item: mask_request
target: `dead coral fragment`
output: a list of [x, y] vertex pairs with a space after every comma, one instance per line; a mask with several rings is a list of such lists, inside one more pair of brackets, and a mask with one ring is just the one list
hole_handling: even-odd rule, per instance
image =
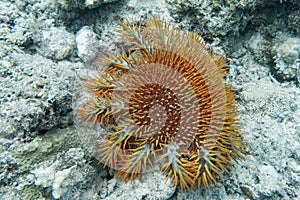
[[107, 139], [99, 144], [99, 159], [104, 165], [117, 171], [117, 175], [123, 180], [139, 178], [156, 164], [160, 167], [161, 171], [171, 180], [175, 188], [179, 186], [183, 191], [193, 188], [194, 186], [208, 188], [210, 183], [217, 184], [216, 175], [222, 179], [222, 171], [228, 172], [227, 167], [232, 164], [232, 159], [237, 160], [243, 157], [244, 152], [244, 144], [240, 136], [240, 128], [236, 113], [235, 96], [230, 86], [224, 82], [225, 68], [226, 63], [224, 58], [208, 52], [205, 48], [205, 43], [198, 34], [177, 30], [167, 22], [156, 19], [152, 19], [144, 26], [123, 22], [119, 23], [124, 29], [117, 31], [123, 35], [125, 45], [131, 45], [130, 51], [121, 50], [114, 53], [107, 53], [99, 64], [106, 67], [98, 75], [87, 82], [86, 87], [92, 96], [80, 110], [81, 118], [94, 124], [98, 123], [112, 126], [114, 132], [105, 133]]

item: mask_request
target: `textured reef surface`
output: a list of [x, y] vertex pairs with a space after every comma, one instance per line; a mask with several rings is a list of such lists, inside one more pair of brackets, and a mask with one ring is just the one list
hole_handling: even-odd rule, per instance
[[[171, 199], [294, 199], [300, 199], [300, 30], [300, 4], [298, 0], [236, 0], [224, 1], [194, 0], [140, 0], [61, 0], [0, 0], [0, 167], [0, 199]], [[172, 22], [176, 29], [198, 32], [203, 36], [207, 48], [219, 55], [225, 54], [228, 60], [228, 71], [224, 81], [233, 88], [242, 135], [248, 154], [238, 163], [234, 161], [228, 168], [229, 173], [222, 173], [223, 180], [216, 178], [217, 186], [211, 185], [207, 190], [194, 188], [188, 191], [174, 190], [174, 180], [165, 181], [165, 175], [157, 169], [146, 173], [141, 180], [136, 179], [131, 182], [123, 182], [114, 175], [118, 172], [104, 167], [97, 158], [98, 141], [106, 141], [101, 133], [112, 131], [110, 126], [81, 126], [75, 112], [81, 99], [85, 99], [87, 94], [82, 86], [92, 76], [103, 70], [103, 66], [94, 64], [99, 60], [98, 53], [113, 52], [120, 47], [131, 48], [122, 46], [122, 35], [115, 29], [120, 29], [119, 21], [126, 19], [138, 23], [144, 23], [154, 16]]]

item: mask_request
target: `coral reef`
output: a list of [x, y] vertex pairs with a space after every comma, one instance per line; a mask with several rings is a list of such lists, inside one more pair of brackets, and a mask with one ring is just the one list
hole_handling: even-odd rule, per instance
[[[292, 43], [287, 41], [300, 39], [299, 0], [233, 0], [225, 1], [165, 0], [146, 0], [106, 1], [100, 0], [88, 1], [74, 0], [70, 1], [46, 0], [0, 0], [0, 168], [0, 199], [53, 199], [58, 196], [62, 199], [177, 199], [225, 199], [229, 200], [263, 199], [298, 200], [300, 196], [300, 129], [299, 88], [300, 70], [296, 71], [296, 65], [291, 65], [284, 55], [291, 58], [296, 51], [285, 47]], [[94, 157], [98, 142], [105, 140], [99, 133], [113, 131], [108, 127], [80, 127], [73, 119], [72, 104], [81, 93], [82, 85], [89, 75], [95, 75], [101, 68], [89, 64], [93, 59], [97, 51], [104, 52], [108, 50], [113, 52], [122, 45], [121, 34], [115, 31], [120, 20], [127, 19], [144, 22], [154, 16], [158, 16], [172, 22], [178, 29], [200, 32], [207, 42], [206, 47], [220, 54], [226, 54], [229, 61], [226, 82], [234, 88], [244, 140], [246, 140], [249, 154], [244, 160], [228, 168], [230, 174], [222, 173], [224, 183], [217, 178], [218, 186], [201, 192], [196, 189], [186, 192], [174, 191], [171, 181], [165, 182], [163, 174], [151, 172], [144, 175], [142, 181], [136, 179], [130, 184], [123, 183], [114, 177], [115, 172], [108, 172]], [[55, 33], [56, 29], [60, 34], [60, 46], [55, 36], [48, 38], [42, 37], [44, 33]], [[36, 172], [43, 167], [51, 172], [42, 178]], [[47, 41], [52, 44], [50, 56], [47, 55]], [[64, 174], [65, 179], [54, 178], [60, 174]], [[66, 54], [61, 47], [68, 47]], [[68, 45], [67, 41], [71, 41], [72, 45]], [[75, 122], [76, 128], [71, 126]]]

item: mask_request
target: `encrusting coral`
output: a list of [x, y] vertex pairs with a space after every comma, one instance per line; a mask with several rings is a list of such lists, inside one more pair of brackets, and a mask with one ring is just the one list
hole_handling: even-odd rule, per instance
[[222, 175], [223, 171], [228, 172], [227, 168], [232, 164], [232, 160], [242, 159], [245, 153], [245, 146], [241, 136], [240, 127], [237, 118], [237, 109], [235, 105], [235, 96], [231, 88], [224, 80], [227, 71], [225, 58], [205, 49], [205, 43], [199, 34], [181, 31], [172, 26], [168, 22], [155, 18], [147, 21], [143, 26], [141, 22], [136, 25], [127, 21], [120, 23], [122, 29], [117, 31], [123, 36], [124, 44], [128, 51], [122, 49], [113, 53], [109, 52], [100, 56], [101, 61], [96, 64], [103, 66], [103, 70], [96, 76], [89, 79], [85, 86], [91, 96], [79, 110], [81, 119], [94, 124], [109, 125], [113, 131], [105, 133], [106, 139], [99, 143], [98, 153], [100, 162], [112, 169], [117, 171], [116, 175], [125, 181], [129, 178], [132, 182], [136, 177], [142, 180], [142, 175], [157, 165], [175, 187], [179, 186], [184, 191], [195, 187], [207, 189], [210, 183], [217, 184], [217, 175], [223, 180]]

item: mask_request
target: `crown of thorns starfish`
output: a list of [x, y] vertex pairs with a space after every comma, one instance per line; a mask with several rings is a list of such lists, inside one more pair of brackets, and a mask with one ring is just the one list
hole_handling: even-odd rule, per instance
[[125, 181], [129, 178], [132, 182], [137, 176], [140, 180], [143, 174], [156, 163], [160, 163], [160, 169], [173, 184], [175, 188], [179, 185], [182, 190], [192, 189], [194, 186], [208, 188], [210, 183], [217, 184], [216, 175], [222, 179], [222, 172], [228, 172], [227, 167], [235, 160], [243, 159], [245, 145], [241, 137], [240, 127], [237, 118], [237, 109], [235, 105], [235, 96], [230, 86], [223, 80], [227, 72], [225, 58], [206, 50], [205, 43], [199, 34], [187, 32], [176, 29], [167, 22], [155, 18], [146, 22], [144, 26], [140, 22], [137, 26], [127, 21], [120, 23], [122, 30], [117, 30], [123, 36], [124, 44], [130, 46], [130, 50], [126, 52], [122, 49], [113, 53], [109, 52], [101, 56], [102, 62], [96, 63], [104, 67], [97, 76], [89, 79], [85, 86], [91, 96], [80, 109], [80, 118], [93, 124], [110, 125], [114, 131], [105, 133], [106, 137], [105, 141], [100, 142], [97, 152], [100, 162], [106, 166], [117, 171], [116, 175]]

